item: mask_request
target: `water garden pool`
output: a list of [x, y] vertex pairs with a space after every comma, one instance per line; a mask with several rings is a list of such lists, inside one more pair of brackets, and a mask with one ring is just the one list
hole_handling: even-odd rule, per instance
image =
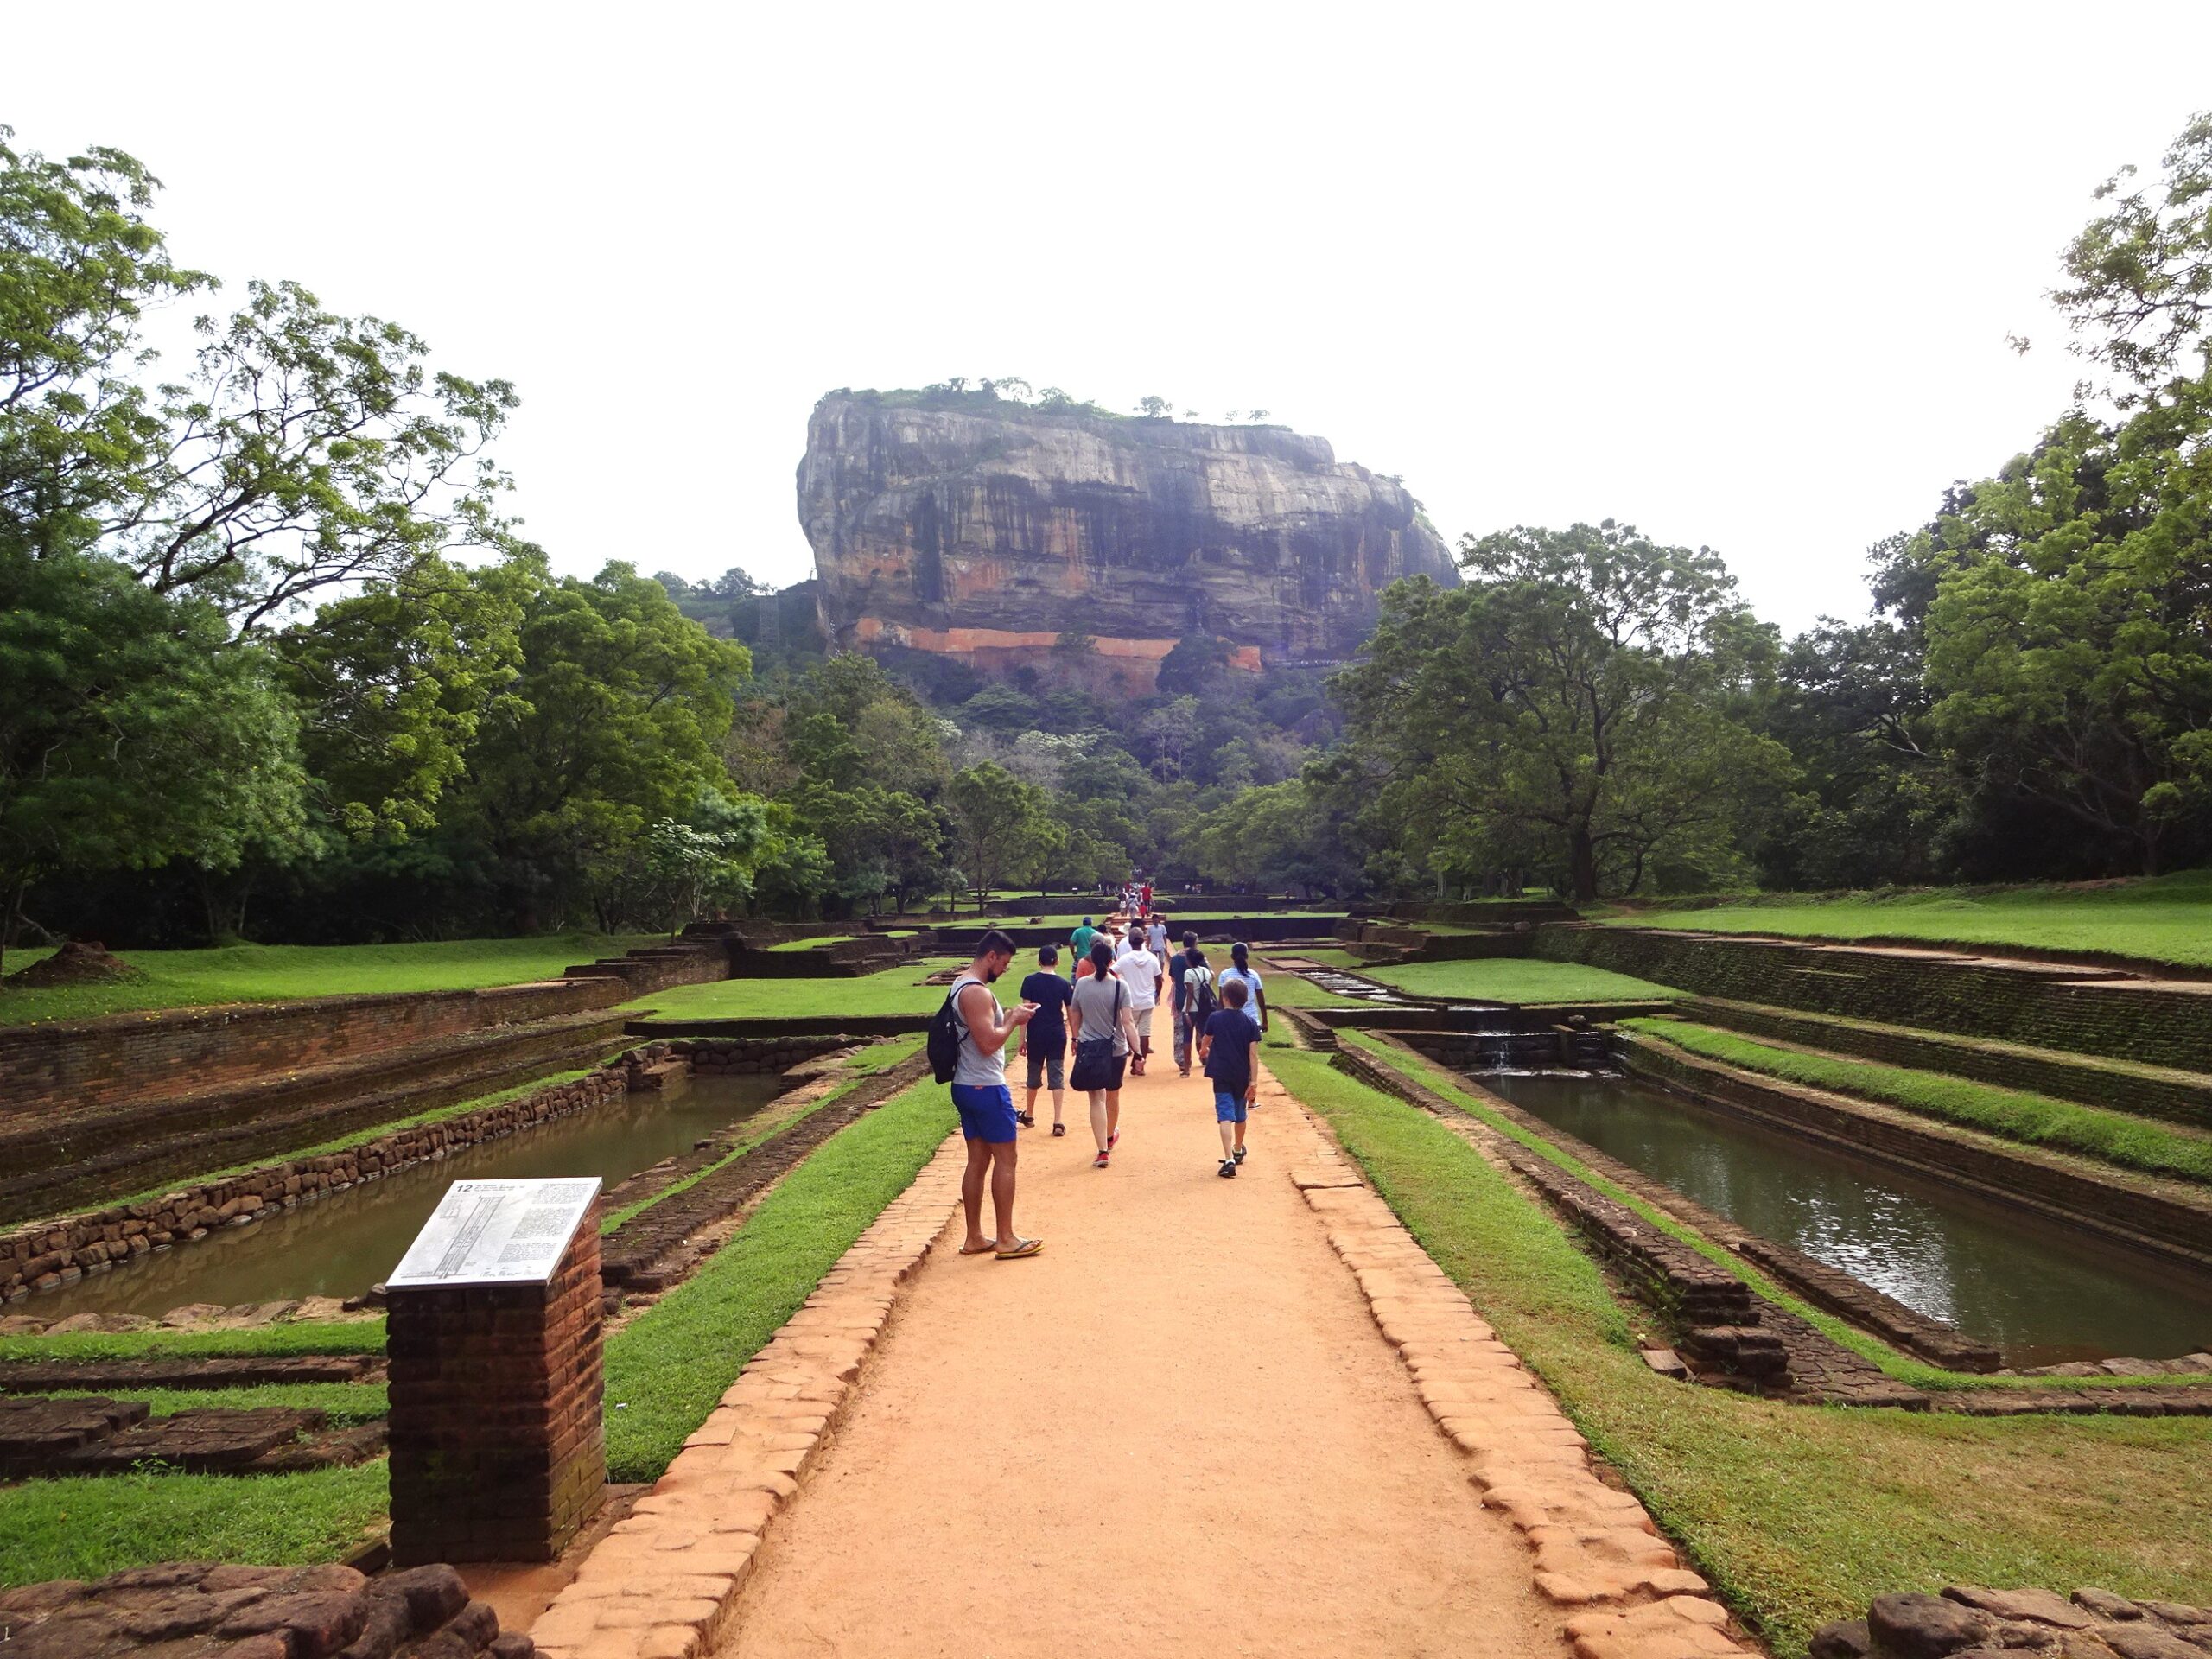
[[449, 1184], [455, 1179], [597, 1175], [612, 1185], [756, 1111], [782, 1090], [775, 1075], [697, 1078], [670, 1092], [636, 1094], [414, 1166], [242, 1227], [223, 1229], [192, 1244], [144, 1255], [110, 1271], [19, 1305], [16, 1310], [51, 1320], [87, 1311], [156, 1316], [188, 1303], [234, 1305], [312, 1295], [349, 1296], [363, 1293], [391, 1271]]
[[2041, 1216], [1735, 1117], [1629, 1079], [1573, 1075], [1484, 1072], [1478, 1081], [1514, 1104], [1759, 1235], [1839, 1268], [1919, 1312], [1997, 1347], [2013, 1368], [2120, 1356], [2160, 1360], [2212, 1347], [2212, 1284]]

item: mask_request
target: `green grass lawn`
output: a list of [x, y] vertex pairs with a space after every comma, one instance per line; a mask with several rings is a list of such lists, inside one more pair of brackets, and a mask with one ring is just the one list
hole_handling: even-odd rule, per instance
[[[245, 1001], [273, 1001], [340, 994], [470, 988], [559, 977], [566, 966], [620, 953], [661, 937], [571, 933], [520, 938], [466, 940], [397, 944], [338, 946], [237, 945], [209, 950], [124, 951], [117, 953], [147, 975], [143, 979], [109, 985], [34, 989], [0, 988], [0, 1024], [34, 1022], [141, 1010]], [[6, 963], [10, 974], [45, 952], [10, 952]]]
[[1490, 959], [1372, 965], [1357, 969], [1366, 976], [1422, 997], [1511, 1003], [1560, 1003], [1674, 997], [1681, 994], [1668, 987], [1602, 969], [1533, 959]]
[[924, 1080], [839, 1132], [773, 1188], [735, 1235], [694, 1276], [608, 1338], [606, 1347], [607, 1459], [611, 1480], [646, 1481], [657, 1478], [714, 1408], [743, 1365], [800, 1306], [823, 1274], [894, 1198], [902, 1192], [955, 1125], [954, 1116], [942, 1087]]
[[1348, 1150], [1429, 1252], [1559, 1399], [1594, 1447], [1624, 1475], [1669, 1535], [1783, 1659], [1799, 1659], [1812, 1630], [1828, 1618], [1859, 1615], [1873, 1595], [1958, 1583], [2107, 1586], [2121, 1593], [2201, 1603], [2212, 1597], [2212, 1532], [2202, 1524], [2202, 1471], [2212, 1465], [2212, 1419], [2044, 1418], [2000, 1420], [1787, 1405], [1669, 1382], [1648, 1370], [1635, 1352], [1642, 1317], [1624, 1310], [1560, 1225], [1435, 1118], [1333, 1071], [1320, 1055], [1271, 1052], [1269, 1064], [1301, 1100], [1326, 1116]]
[[234, 1389], [118, 1389], [108, 1390], [55, 1390], [55, 1397], [118, 1397], [149, 1404], [151, 1416], [157, 1418], [188, 1410], [281, 1408], [323, 1410], [334, 1428], [382, 1420], [389, 1414], [388, 1390], [385, 1383], [308, 1382], [261, 1385]]
[[144, 1472], [94, 1478], [37, 1479], [0, 1490], [0, 1586], [61, 1578], [93, 1579], [134, 1566], [175, 1560], [218, 1560], [272, 1565], [307, 1564], [342, 1559], [385, 1528], [388, 1510], [388, 1465], [381, 1459], [354, 1467], [260, 1477]]
[[304, 1355], [379, 1354], [385, 1351], [385, 1323], [381, 1316], [371, 1319], [292, 1323], [219, 1330], [155, 1328], [139, 1332], [114, 1333], [80, 1332], [52, 1336], [0, 1337], [0, 1362], [50, 1359], [74, 1361], [151, 1357], [235, 1356], [260, 1357]]
[[[948, 988], [918, 982], [939, 969], [965, 967], [967, 959], [949, 957], [906, 962], [865, 976], [785, 979], [736, 979], [681, 986], [651, 993], [626, 1006], [631, 1010], [674, 1019], [785, 1018], [843, 1014], [927, 1014], [937, 1009]], [[1013, 966], [994, 988], [1004, 1003], [1015, 1001], [1020, 980], [1036, 966], [1033, 950], [1018, 954]]]
[[2037, 1146], [2082, 1154], [2132, 1170], [2202, 1183], [2212, 1182], [2212, 1138], [2113, 1111], [1942, 1074], [1858, 1059], [1801, 1052], [1683, 1020], [1645, 1018], [1626, 1020], [1624, 1025], [1702, 1057], [1790, 1081], [1892, 1104], [1925, 1116]]
[[2201, 968], [2212, 967], [2212, 871], [2201, 870], [2108, 886], [2048, 887], [1974, 894], [1927, 890], [1822, 899], [1777, 895], [1722, 907], [1669, 910], [1659, 907], [1608, 917], [1610, 923], [1845, 940], [1884, 938], [1967, 945], [2010, 945], [2057, 951], [2101, 952]]

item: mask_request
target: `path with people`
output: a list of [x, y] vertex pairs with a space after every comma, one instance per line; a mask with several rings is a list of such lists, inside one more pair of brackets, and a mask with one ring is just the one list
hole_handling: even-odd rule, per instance
[[831, 1653], [993, 1656], [1142, 1654], [1567, 1656], [1560, 1613], [1535, 1592], [1529, 1547], [1470, 1481], [1466, 1459], [1439, 1429], [1317, 1214], [1289, 1178], [1294, 1159], [1313, 1160], [1319, 1137], [1271, 1077], [1263, 1078], [1243, 1173], [1222, 1179], [1209, 1086], [1160, 1057], [1123, 1091], [1122, 1137], [1109, 1170], [1094, 1170], [1084, 1097], [1070, 1095], [1066, 1138], [1049, 1137], [1049, 1095], [1039, 1095], [1039, 1128], [1022, 1134], [1018, 1225], [1047, 1247], [1027, 1262], [959, 1257], [956, 1224], [906, 1286], [840, 1416], [760, 1546], [717, 1649], [733, 1659]]

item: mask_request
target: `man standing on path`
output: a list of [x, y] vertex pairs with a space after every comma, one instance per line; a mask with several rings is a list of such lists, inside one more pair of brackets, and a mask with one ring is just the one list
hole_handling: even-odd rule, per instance
[[1166, 918], [1155, 912], [1150, 918], [1146, 935], [1147, 947], [1154, 957], [1164, 964], [1168, 954], [1168, 931]]
[[[1028, 1023], [1037, 1010], [1030, 1005], [1004, 1010], [990, 987], [1010, 966], [1015, 947], [1009, 935], [994, 928], [984, 935], [969, 969], [956, 979], [950, 993], [961, 1035], [950, 1092], [967, 1146], [967, 1166], [961, 1183], [967, 1235], [959, 1252], [964, 1255], [992, 1252], [1000, 1260], [1020, 1259], [1039, 1253], [1043, 1241], [1020, 1238], [1013, 1227], [1018, 1125], [1005, 1072], [1005, 1046], [1010, 1036]], [[995, 1236], [982, 1232], [981, 1212], [987, 1172], [995, 1209]]]

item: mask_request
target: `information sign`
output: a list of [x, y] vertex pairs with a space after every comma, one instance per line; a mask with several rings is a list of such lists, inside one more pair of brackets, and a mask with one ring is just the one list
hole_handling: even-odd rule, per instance
[[602, 1184], [599, 1177], [585, 1178], [455, 1181], [385, 1283], [388, 1289], [543, 1283], [550, 1280]]

